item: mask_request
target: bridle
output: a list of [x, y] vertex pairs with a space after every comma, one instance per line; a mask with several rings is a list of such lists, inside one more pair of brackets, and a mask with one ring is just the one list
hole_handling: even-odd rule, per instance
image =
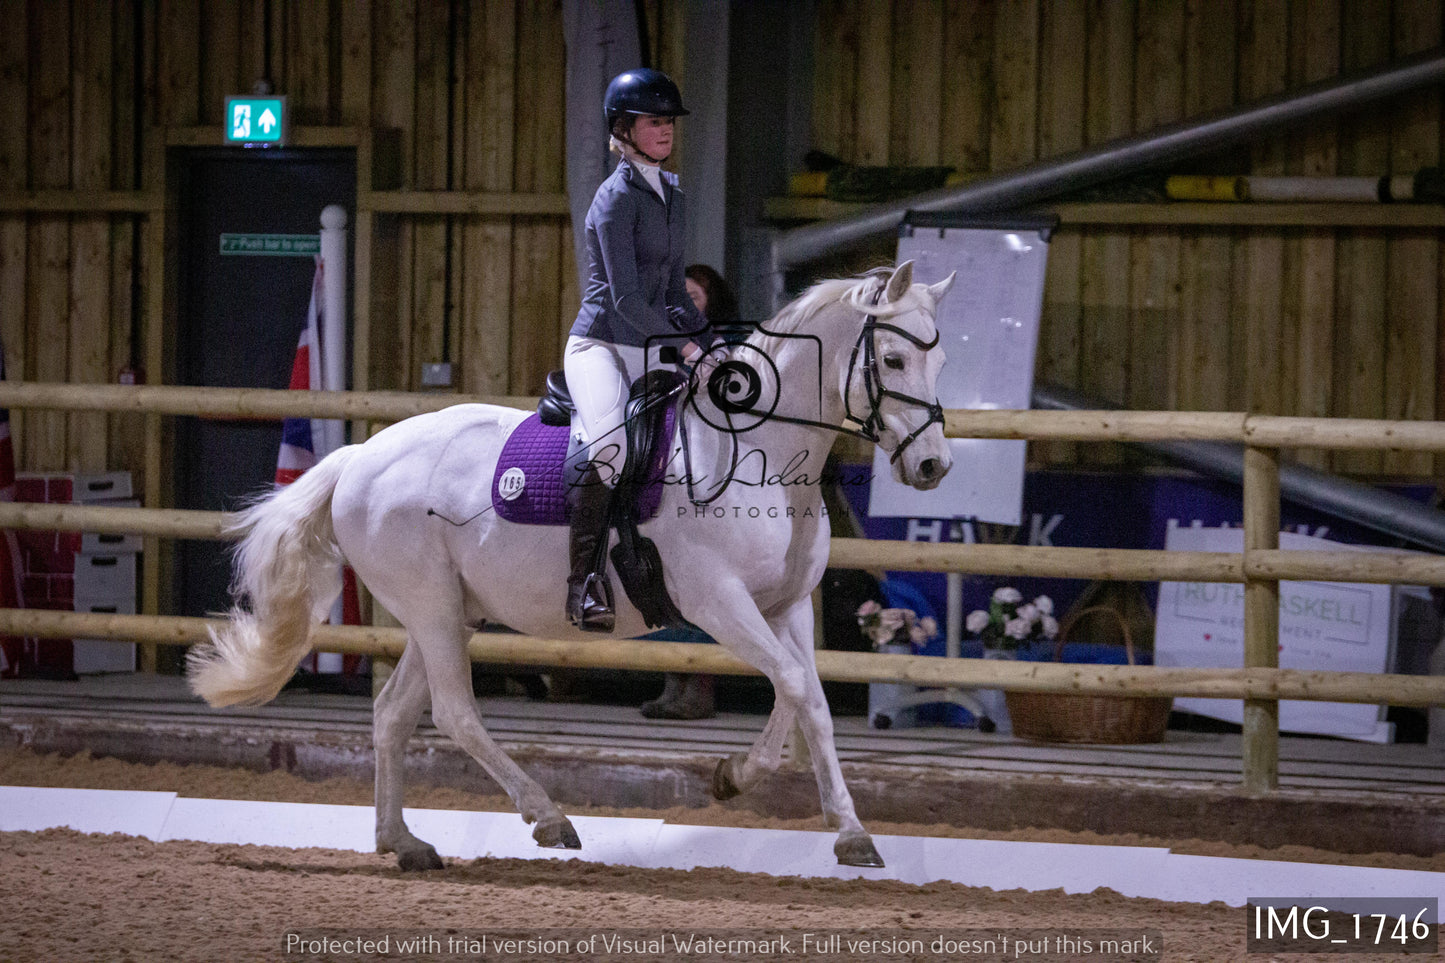
[[[883, 422], [881, 408], [885, 399], [890, 398], [925, 409], [929, 414], [921, 425], [903, 439], [889, 454], [890, 464], [894, 463], [913, 442], [934, 423], [945, 424], [942, 404], [937, 398], [932, 402], [893, 389], [884, 384], [878, 361], [876, 346], [876, 333], [880, 330], [895, 333], [927, 353], [939, 344], [940, 336], [936, 326], [933, 339], [925, 341], [900, 327], [880, 320], [872, 313], [863, 310], [864, 321], [850, 356], [848, 374], [843, 393], [846, 419], [858, 424], [859, 428], [834, 425], [814, 420], [771, 414], [768, 419], [831, 429], [881, 445], [881, 436], [886, 427]], [[853, 413], [851, 403], [851, 390], [860, 352], [864, 358], [861, 368], [864, 391], [870, 407], [865, 418]], [[880, 285], [871, 297], [870, 305], [877, 306], [886, 285]]]
[[[900, 442], [890, 454], [890, 464], [896, 461], [913, 441], [933, 423], [944, 424], [942, 403], [936, 398], [932, 403], [888, 387], [883, 382], [876, 351], [875, 335], [878, 330], [889, 331], [902, 337], [926, 353], [939, 344], [940, 335], [936, 327], [933, 338], [926, 342], [898, 326], [877, 320], [876, 316], [865, 313], [865, 320], [850, 357], [848, 379], [844, 391], [845, 413], [848, 418], [863, 425], [862, 430], [850, 432], [877, 444], [885, 427], [882, 421], [881, 407], [885, 398], [893, 398], [906, 404], [924, 408], [929, 414], [922, 424]], [[851, 411], [850, 394], [859, 350], [863, 352], [862, 372], [864, 389], [870, 408], [866, 418], [860, 418]], [[878, 304], [883, 288], [873, 294], [872, 305]]]
[[[881, 408], [885, 399], [890, 398], [925, 409], [929, 414], [921, 425], [901, 440], [889, 454], [890, 464], [894, 463], [915, 440], [932, 425], [945, 423], [942, 405], [936, 397], [932, 403], [886, 386], [879, 368], [876, 346], [876, 333], [880, 330], [896, 334], [926, 352], [939, 345], [940, 335], [936, 327], [933, 339], [925, 341], [900, 327], [880, 320], [875, 314], [860, 308], [864, 321], [852, 350], [844, 390], [845, 418], [860, 426], [856, 428], [770, 412], [764, 419], [827, 429], [851, 435], [881, 446], [881, 435], [885, 428]], [[870, 407], [865, 418], [853, 413], [850, 397], [860, 352], [863, 359], [861, 368], [864, 391]], [[682, 445], [686, 468], [689, 500], [696, 506], [706, 505], [721, 495], [726, 483], [705, 500], [697, 498], [692, 487], [690, 449], [685, 429], [682, 433]], [[869, 305], [878, 306], [885, 287], [883, 283], [873, 293]], [[735, 471], [737, 459], [736, 438], [734, 438], [733, 467]]]

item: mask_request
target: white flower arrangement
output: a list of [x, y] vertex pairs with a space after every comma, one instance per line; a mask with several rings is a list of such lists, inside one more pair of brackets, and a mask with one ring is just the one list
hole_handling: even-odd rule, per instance
[[883, 608], [877, 601], [868, 600], [856, 612], [859, 626], [870, 639], [876, 651], [886, 645], [907, 643], [916, 649], [921, 648], [939, 633], [936, 620], [930, 617], [918, 618], [913, 610], [904, 608]]
[[1059, 626], [1053, 615], [1053, 602], [1048, 596], [1040, 595], [1030, 602], [1024, 603], [1021, 593], [1010, 587], [1001, 587], [993, 593], [988, 610], [975, 610], [966, 617], [965, 627], [968, 632], [978, 635], [987, 649], [1013, 650], [1026, 642], [1057, 637]]

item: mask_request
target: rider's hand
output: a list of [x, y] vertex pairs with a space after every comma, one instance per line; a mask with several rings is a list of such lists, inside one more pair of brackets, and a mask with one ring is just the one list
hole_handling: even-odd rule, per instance
[[683, 350], [683, 357], [691, 365], [698, 381], [705, 382], [716, 367], [717, 360], [711, 352], [706, 352], [695, 342], [690, 341]]

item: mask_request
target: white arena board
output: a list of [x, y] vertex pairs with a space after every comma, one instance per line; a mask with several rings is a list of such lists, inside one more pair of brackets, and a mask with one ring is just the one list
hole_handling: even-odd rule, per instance
[[[1393, 659], [1395, 590], [1391, 585], [1317, 582], [1280, 582], [1279, 666], [1286, 669], [1387, 673]], [[1235, 583], [1162, 582], [1160, 588], [1156, 622], [1155, 665], [1171, 667], [1239, 667], [1243, 665], [1243, 585]], [[1371, 742], [1390, 742], [1391, 726], [1384, 721], [1385, 706], [1293, 700], [1280, 702], [1280, 731], [1335, 736]], [[1242, 528], [1171, 527], [1166, 536], [1166, 550], [1239, 553], [1243, 548]], [[1240, 700], [1176, 698], [1175, 709], [1239, 724], [1243, 721], [1243, 704]], [[1343, 551], [1368, 549], [1290, 532], [1280, 532], [1281, 549]]]

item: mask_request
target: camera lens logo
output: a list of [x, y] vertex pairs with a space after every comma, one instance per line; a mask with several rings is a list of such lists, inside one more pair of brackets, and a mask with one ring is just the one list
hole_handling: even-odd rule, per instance
[[761, 397], [762, 391], [761, 378], [751, 365], [738, 361], [725, 361], [718, 366], [709, 379], [707, 389], [714, 406], [729, 414], [740, 414], [751, 410]]
[[722, 431], [737, 433], [749, 430], [766, 420], [777, 407], [779, 399], [777, 368], [765, 353], [749, 345], [739, 345], [734, 351], [734, 356], [719, 363], [708, 378], [705, 394], [701, 391], [693, 397], [694, 410], [709, 424]]

